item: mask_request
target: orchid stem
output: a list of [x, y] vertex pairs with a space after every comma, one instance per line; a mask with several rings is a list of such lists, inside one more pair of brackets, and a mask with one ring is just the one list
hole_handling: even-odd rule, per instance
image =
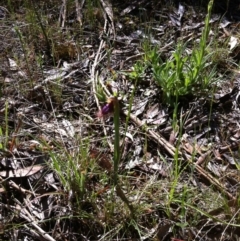
[[116, 100], [114, 102], [114, 127], [115, 131], [114, 150], [114, 185], [116, 186], [118, 182], [118, 170], [120, 155], [120, 135], [119, 131], [120, 121], [119, 122], [120, 118], [119, 102], [116, 96]]
[[114, 178], [113, 178], [115, 189], [116, 187], [116, 192], [117, 194], [121, 199], [128, 207], [131, 213], [132, 217], [133, 219], [134, 217], [134, 209], [133, 207], [122, 190], [122, 189], [118, 184], [118, 170], [120, 158], [120, 135], [119, 131], [120, 121], [120, 111], [119, 102], [117, 98], [118, 97], [115, 97], [114, 102], [114, 124], [115, 132], [114, 151]]

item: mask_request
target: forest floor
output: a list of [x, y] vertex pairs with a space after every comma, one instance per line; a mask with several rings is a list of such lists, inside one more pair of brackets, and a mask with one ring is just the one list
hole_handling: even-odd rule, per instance
[[[63, 1], [50, 0], [33, 1], [29, 0], [15, 1], [0, 1], [0, 152], [0, 240], [152, 240], [161, 241], [214, 240], [240, 240], [240, 201], [239, 197], [240, 183], [240, 39], [240, 6], [238, 1], [218, 1], [213, 6], [193, 1], [184, 1], [180, 4], [175, 1], [113, 1], [110, 5], [109, 0]], [[120, 104], [120, 116], [118, 121], [116, 102]]]

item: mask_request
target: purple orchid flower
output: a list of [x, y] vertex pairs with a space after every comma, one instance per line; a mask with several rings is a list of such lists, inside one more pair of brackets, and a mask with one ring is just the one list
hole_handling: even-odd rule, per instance
[[109, 116], [110, 113], [111, 115], [114, 111], [114, 104], [115, 98], [109, 98], [107, 101], [107, 102], [101, 109], [97, 114], [97, 117], [101, 118]]

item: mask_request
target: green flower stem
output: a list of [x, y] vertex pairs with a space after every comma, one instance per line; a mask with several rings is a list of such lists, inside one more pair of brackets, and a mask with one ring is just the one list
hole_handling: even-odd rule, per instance
[[120, 155], [120, 135], [119, 131], [120, 121], [120, 113], [119, 102], [116, 96], [116, 98], [114, 101], [114, 126], [115, 132], [114, 149], [114, 185], [116, 186], [118, 182], [118, 170]]
[[116, 192], [117, 194], [121, 199], [128, 207], [131, 213], [132, 217], [133, 219], [134, 217], [134, 209], [133, 207], [125, 195], [120, 186], [119, 184], [118, 186], [118, 170], [120, 158], [120, 135], [119, 131], [120, 121], [120, 111], [119, 102], [117, 98], [118, 97], [115, 97], [114, 102], [114, 126], [115, 132], [114, 151], [114, 175], [113, 179], [115, 188], [116, 188]]

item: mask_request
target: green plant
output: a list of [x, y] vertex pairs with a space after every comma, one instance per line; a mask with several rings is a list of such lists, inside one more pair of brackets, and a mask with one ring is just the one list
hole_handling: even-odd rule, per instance
[[165, 63], [157, 53], [157, 49], [155, 47], [148, 55], [147, 53], [147, 58], [152, 66], [153, 74], [154, 78], [157, 83], [162, 89], [165, 101], [170, 104], [173, 104], [176, 99], [180, 96], [185, 96], [191, 94], [198, 95], [209, 91], [213, 82], [216, 80], [215, 75], [215, 68], [212, 68], [210, 59], [211, 55], [206, 52], [210, 28], [209, 25], [213, 1], [210, 1], [208, 7], [208, 11], [207, 15], [205, 19], [205, 24], [199, 46], [195, 46], [192, 51], [190, 55], [187, 54], [186, 49], [186, 45], [182, 43], [178, 43], [174, 52], [170, 58]]
[[133, 70], [129, 72], [131, 73], [126, 73], [125, 71], [125, 74], [132, 80], [138, 80], [144, 77], [144, 73], [146, 69], [146, 65], [147, 66], [145, 61], [138, 61], [133, 65], [132, 69]]
[[87, 181], [88, 177], [88, 171], [92, 169], [94, 165], [93, 161], [89, 161], [89, 152], [88, 154], [89, 146], [89, 140], [87, 139], [82, 141], [79, 148], [79, 152], [73, 155], [69, 153], [64, 151], [64, 155], [55, 153], [50, 151], [50, 156], [52, 160], [52, 168], [57, 174], [64, 188], [67, 192], [71, 191], [77, 203], [80, 203], [81, 200], [83, 200], [85, 193], [85, 185]]
[[114, 115], [114, 128], [115, 132], [114, 139], [114, 152], [113, 161], [114, 165], [113, 172], [113, 186], [116, 190], [116, 193], [121, 199], [128, 207], [131, 212], [132, 215], [134, 215], [133, 207], [132, 206], [122, 190], [121, 186], [119, 184], [118, 176], [119, 162], [121, 157], [120, 140], [120, 133], [119, 129], [120, 125], [120, 108], [119, 101], [117, 97], [118, 96], [116, 96], [108, 98], [107, 102], [97, 114], [98, 117], [101, 118], [108, 115], [108, 114], [113, 113]]
[[96, 94], [99, 101], [104, 103], [105, 101], [106, 103], [106, 95], [104, 91], [104, 88], [99, 84], [97, 84], [96, 89]]
[[3, 140], [4, 138], [2, 129], [0, 126], [0, 150], [2, 150], [4, 145], [3, 144]]

